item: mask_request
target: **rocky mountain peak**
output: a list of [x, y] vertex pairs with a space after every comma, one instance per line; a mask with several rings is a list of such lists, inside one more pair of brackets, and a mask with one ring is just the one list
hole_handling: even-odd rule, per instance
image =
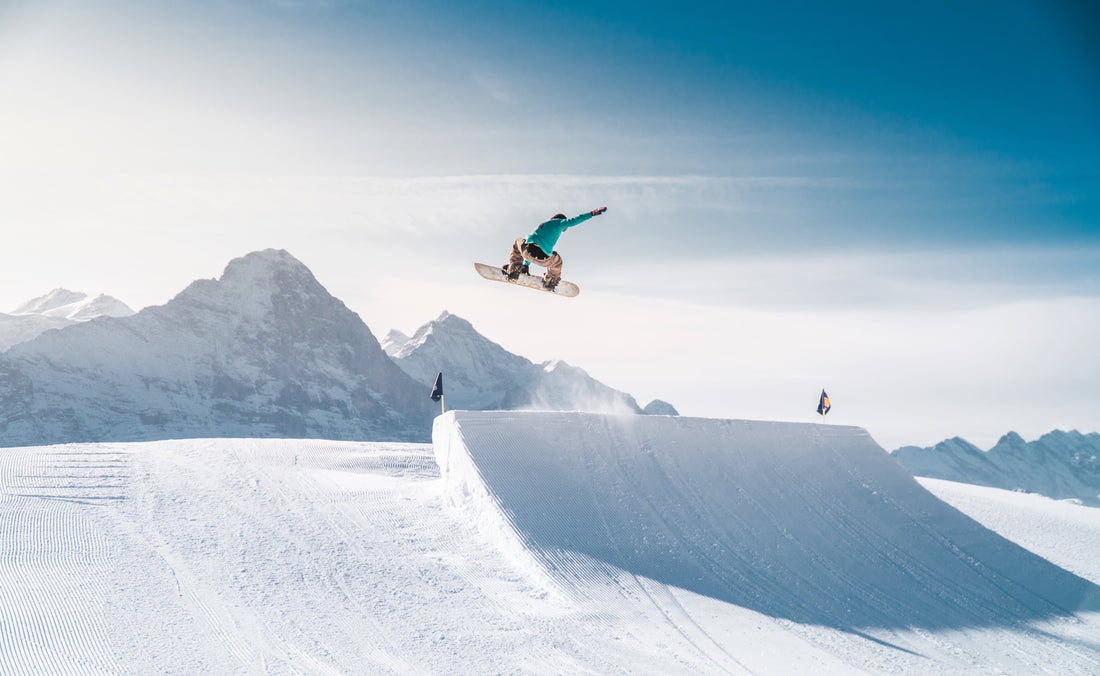
[[479, 333], [469, 321], [445, 311], [434, 320], [420, 327], [411, 338], [401, 341], [402, 334], [392, 332], [387, 338], [387, 352], [401, 368], [418, 382], [430, 383], [438, 371], [444, 372], [448, 401], [453, 407], [475, 410], [510, 409], [580, 410], [623, 413], [642, 413], [633, 397], [601, 384], [582, 369], [559, 360], [552, 360], [536, 365], [523, 357], [512, 353]]
[[1019, 434], [1014, 431], [1009, 431], [1000, 438], [996, 445], [997, 446], [1002, 446], [1021, 447], [1026, 446], [1026, 442]]
[[167, 304], [166, 308], [182, 305], [218, 310], [229, 310], [251, 319], [273, 312], [310, 313], [326, 307], [345, 306], [333, 298], [305, 265], [284, 250], [266, 249], [230, 261], [219, 279], [196, 280]]
[[444, 310], [437, 318], [418, 328], [412, 337], [397, 345], [395, 336], [394, 345], [386, 351], [393, 358], [402, 359], [417, 351], [444, 351], [453, 356], [457, 356], [462, 353], [482, 353], [487, 349], [501, 354], [504, 350], [477, 332], [470, 322]]
[[386, 335], [381, 342], [382, 349], [391, 357], [395, 356], [400, 350], [411, 338], [405, 334], [395, 329], [391, 329]]

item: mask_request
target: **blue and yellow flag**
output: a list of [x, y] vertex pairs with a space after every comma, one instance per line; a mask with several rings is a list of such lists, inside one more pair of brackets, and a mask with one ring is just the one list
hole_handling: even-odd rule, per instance
[[823, 416], [831, 409], [831, 404], [828, 396], [824, 388], [821, 393], [819, 404], [817, 408], [817, 413]]

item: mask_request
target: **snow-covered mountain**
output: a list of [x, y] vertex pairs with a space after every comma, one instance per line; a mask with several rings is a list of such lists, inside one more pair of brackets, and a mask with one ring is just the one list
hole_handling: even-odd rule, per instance
[[383, 339], [380, 344], [383, 350], [392, 357], [404, 345], [410, 340], [410, 337], [403, 333], [392, 328]]
[[913, 475], [992, 487], [1033, 492], [1057, 499], [1076, 499], [1093, 506], [1100, 506], [1100, 433], [1083, 434], [1076, 431], [1065, 432], [1056, 430], [1028, 443], [1014, 432], [1006, 433], [989, 452], [984, 452], [963, 439], [955, 437], [928, 448], [909, 446], [893, 451], [894, 457]]
[[86, 321], [100, 316], [123, 317], [133, 315], [134, 311], [121, 301], [111, 296], [102, 294], [93, 298], [82, 292], [74, 292], [58, 287], [45, 295], [33, 299], [22, 304], [13, 311], [12, 315], [38, 315], [80, 321]]
[[194, 437], [272, 436], [370, 440], [426, 440], [434, 408], [427, 396], [429, 386], [415, 382], [393, 364], [359, 316], [329, 294], [306, 267], [285, 251], [265, 250], [231, 261], [219, 280], [197, 280], [169, 302], [127, 317], [107, 317], [51, 331], [9, 349], [0, 359], [0, 446], [78, 441], [112, 441]]
[[392, 330], [383, 341], [383, 347], [399, 366], [416, 381], [431, 383], [437, 372], [444, 372], [444, 391], [448, 408], [467, 410], [533, 409], [548, 410], [579, 410], [596, 412], [677, 414], [666, 402], [654, 401], [643, 410], [631, 396], [600, 383], [581, 369], [558, 360], [536, 364], [507, 350], [480, 334], [467, 320], [444, 311], [438, 318], [422, 326], [410, 337]]
[[0, 353], [12, 346], [32, 339], [51, 329], [60, 328], [74, 324], [71, 320], [34, 314], [18, 316], [0, 313]]
[[20, 305], [9, 314], [0, 313], [0, 351], [6, 350], [13, 345], [30, 340], [50, 329], [65, 327], [77, 322], [88, 321], [102, 316], [111, 317], [123, 317], [133, 315], [134, 311], [121, 301], [108, 295], [100, 295], [93, 298], [84, 293], [58, 288], [45, 295], [30, 300]]

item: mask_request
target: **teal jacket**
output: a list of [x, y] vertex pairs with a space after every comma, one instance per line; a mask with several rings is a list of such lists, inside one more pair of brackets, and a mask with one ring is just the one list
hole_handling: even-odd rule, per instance
[[549, 256], [553, 253], [555, 245], [563, 231], [592, 218], [592, 214], [587, 212], [572, 218], [564, 219], [552, 219], [539, 225], [533, 233], [526, 238], [527, 242], [536, 245]]

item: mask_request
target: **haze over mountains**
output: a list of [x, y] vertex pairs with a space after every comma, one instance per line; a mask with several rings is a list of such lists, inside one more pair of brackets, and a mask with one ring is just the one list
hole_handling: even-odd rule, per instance
[[125, 316], [122, 304], [59, 290], [20, 306], [21, 313], [59, 323], [51, 330], [13, 345], [0, 358], [0, 446], [97, 441], [130, 441], [198, 437], [298, 437], [382, 441], [427, 441], [437, 407], [427, 396], [437, 370], [447, 372], [449, 406], [468, 405], [475, 408], [520, 407], [641, 413], [633, 398], [591, 379], [584, 371], [560, 362], [536, 366], [481, 337], [466, 320], [446, 314], [425, 327], [396, 360], [389, 358], [363, 320], [325, 290], [306, 267], [286, 251], [264, 250], [231, 261], [220, 279], [195, 281], [168, 303]]

